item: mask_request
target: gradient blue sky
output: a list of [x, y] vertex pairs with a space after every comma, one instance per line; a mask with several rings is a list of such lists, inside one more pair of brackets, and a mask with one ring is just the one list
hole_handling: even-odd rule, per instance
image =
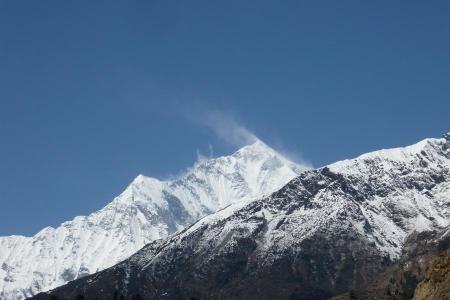
[[376, 149], [411, 144], [425, 137], [436, 137], [450, 130], [450, 1], [137, 1], [0, 1], [0, 235], [21, 234], [31, 235], [46, 225], [54, 226], [79, 214], [87, 214], [103, 206], [122, 190], [138, 173], [164, 178], [189, 166], [195, 161], [197, 149], [207, 154], [210, 143], [216, 155], [229, 154], [239, 146], [215, 134], [208, 124], [216, 112], [248, 129], [270, 145], [296, 155], [318, 166]]

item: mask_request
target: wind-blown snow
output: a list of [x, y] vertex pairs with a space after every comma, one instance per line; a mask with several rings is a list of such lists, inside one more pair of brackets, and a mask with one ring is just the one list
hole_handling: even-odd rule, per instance
[[198, 162], [187, 172], [179, 178], [169, 181], [163, 181], [141, 175], [137, 176], [124, 192], [102, 209], [87, 216], [80, 216], [62, 224], [58, 228], [46, 227], [32, 237], [14, 236], [0, 238], [0, 299], [16, 300], [31, 296], [39, 292], [54, 288], [67, 282], [109, 267], [127, 258], [149, 242], [158, 239], [162, 239], [192, 223], [198, 219], [241, 200], [255, 198], [276, 191], [306, 168], [291, 162], [260, 141], [256, 141], [254, 144], [244, 147], [232, 155]]

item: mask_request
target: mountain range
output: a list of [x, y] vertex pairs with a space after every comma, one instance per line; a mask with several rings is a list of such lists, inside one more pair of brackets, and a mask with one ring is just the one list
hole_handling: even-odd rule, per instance
[[[289, 168], [290, 180], [284, 184], [278, 180], [271, 187], [281, 186], [275, 192], [253, 197], [243, 197], [238, 201], [228, 201], [222, 205], [208, 206], [203, 218], [167, 237], [150, 242], [129, 258], [107, 269], [78, 279], [48, 292], [37, 295], [34, 299], [309, 299], [325, 299], [341, 295], [350, 299], [364, 299], [368, 288], [375, 285], [380, 275], [391, 279], [390, 288], [382, 291], [387, 299], [408, 299], [411, 294], [421, 300], [420, 295], [442, 295], [450, 297], [443, 289], [437, 291], [440, 278], [435, 278], [434, 269], [445, 270], [446, 258], [429, 259], [434, 265], [412, 279], [405, 266], [421, 255], [420, 248], [438, 255], [450, 247], [446, 241], [450, 224], [450, 133], [442, 138], [429, 138], [410, 146], [371, 152], [352, 159], [340, 161], [317, 169], [296, 173]], [[427, 280], [420, 284], [415, 296], [415, 290], [419, 280]], [[205, 198], [216, 199], [214, 195], [206, 194]], [[269, 166], [280, 165], [270, 160]]]

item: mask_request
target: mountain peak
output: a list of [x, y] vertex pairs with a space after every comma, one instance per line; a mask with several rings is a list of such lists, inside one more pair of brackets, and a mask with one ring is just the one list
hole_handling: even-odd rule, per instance
[[132, 183], [138, 184], [144, 181], [146, 177], [146, 176], [143, 175], [143, 174], [139, 174], [133, 179]]
[[233, 154], [233, 156], [237, 156], [249, 154], [254, 154], [252, 155], [266, 153], [274, 155], [274, 154], [278, 154], [277, 152], [262, 141], [258, 139], [251, 144], [244, 146], [238, 150]]
[[259, 139], [257, 139], [251, 144], [247, 145], [247, 147], [253, 149], [266, 150], [275, 151], [265, 143]]
[[298, 175], [298, 166], [284, 158], [260, 140], [256, 140], [253, 144], [243, 147], [233, 155], [201, 160], [181, 174], [171, 179], [162, 180], [140, 174], [134, 178], [124, 191], [105, 207], [85, 217], [77, 217], [54, 229], [47, 229], [32, 237], [12, 238], [0, 237], [0, 265], [8, 266], [0, 269], [0, 300], [5, 299], [20, 300], [44, 290], [50, 289], [79, 277], [107, 268], [131, 255], [148, 243], [158, 239], [163, 239], [203, 217], [236, 202], [274, 192]]

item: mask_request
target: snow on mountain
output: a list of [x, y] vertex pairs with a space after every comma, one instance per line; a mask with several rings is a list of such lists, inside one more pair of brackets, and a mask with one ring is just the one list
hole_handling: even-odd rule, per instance
[[374, 276], [399, 259], [405, 241], [412, 233], [432, 230], [443, 230], [450, 225], [450, 134], [440, 139], [427, 139], [408, 147], [371, 152], [354, 159], [346, 160], [315, 170], [305, 171], [270, 196], [238, 202], [203, 218], [188, 228], [164, 240], [151, 243], [123, 262], [103, 271], [69, 283], [46, 294], [40, 294], [35, 299], [47, 299], [51, 296], [74, 298], [79, 295], [92, 299], [100, 295], [106, 298], [122, 296], [126, 299], [139, 296], [144, 299], [226, 299], [230, 298], [249, 299], [324, 299], [354, 289], [366, 288]]
[[104, 208], [87, 216], [78, 216], [56, 228], [46, 227], [32, 237], [14, 236], [0, 238], [0, 299], [16, 300], [31, 296], [39, 292], [54, 288], [74, 279], [105, 269], [125, 259], [151, 241], [164, 238], [192, 223], [199, 218], [223, 208], [238, 201], [270, 193], [279, 189], [306, 168], [293, 163], [260, 141], [242, 148], [232, 155], [197, 162], [191, 169], [175, 180], [164, 181], [139, 175], [133, 181], [123, 192]]

